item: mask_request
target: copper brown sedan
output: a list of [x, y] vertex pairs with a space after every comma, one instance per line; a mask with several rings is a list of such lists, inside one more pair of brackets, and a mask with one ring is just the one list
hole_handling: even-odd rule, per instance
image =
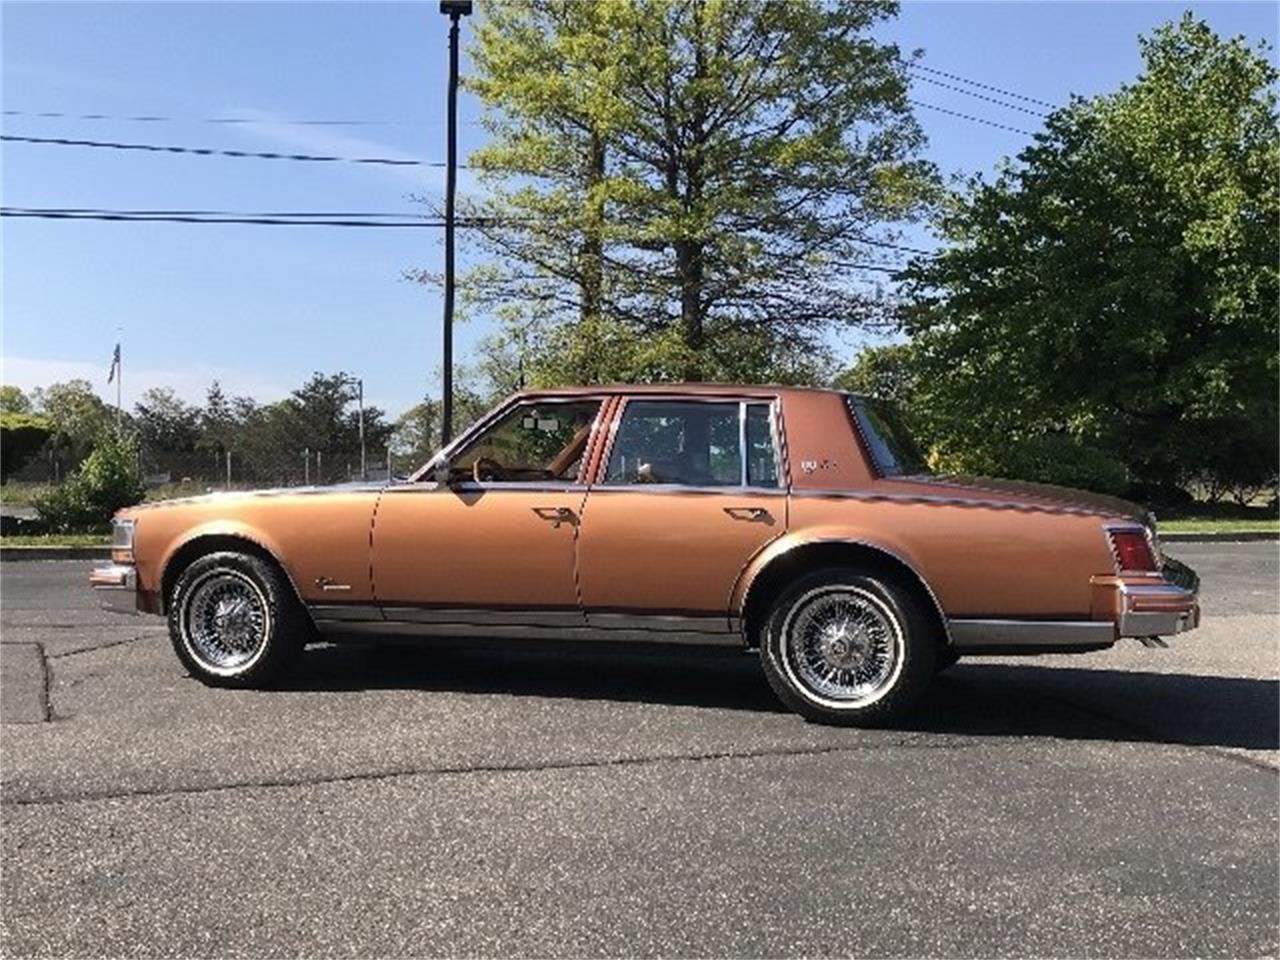
[[916, 702], [935, 672], [963, 655], [1099, 651], [1128, 636], [1148, 641], [1198, 626], [1197, 579], [1187, 567], [1161, 556], [1153, 519], [1133, 503], [1062, 488], [928, 475], [892, 411], [866, 399], [833, 391], [721, 385], [662, 386], [537, 390], [512, 396], [404, 482], [220, 494], [128, 508], [115, 519], [113, 562], [90, 577], [107, 607], [166, 616], [175, 653], [192, 676], [218, 686], [266, 686], [285, 671], [309, 642], [423, 638], [545, 639], [716, 645], [755, 651], [777, 696], [802, 716], [822, 722], [865, 724], [897, 720]]

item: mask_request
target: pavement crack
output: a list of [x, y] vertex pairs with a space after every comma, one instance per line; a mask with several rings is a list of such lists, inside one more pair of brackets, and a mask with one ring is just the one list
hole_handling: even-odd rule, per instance
[[92, 646], [80, 648], [49, 655], [47, 659], [60, 659], [117, 647], [146, 639], [154, 639], [151, 635], [143, 634], [132, 637], [108, 642]]
[[910, 735], [876, 743], [753, 750], [732, 750], [682, 754], [661, 754], [631, 757], [612, 757], [581, 760], [562, 760], [501, 764], [465, 764], [437, 767], [403, 768], [324, 776], [287, 778], [268, 778], [184, 787], [142, 788], [129, 790], [58, 794], [12, 799], [0, 798], [0, 807], [28, 807], [90, 802], [173, 797], [259, 789], [268, 790], [352, 783], [366, 783], [405, 778], [422, 777], [442, 778], [490, 774], [510, 774], [605, 769], [683, 763], [700, 763], [771, 758], [808, 757], [847, 753], [871, 752], [895, 748], [953, 750], [974, 748], [971, 743], [945, 742]]

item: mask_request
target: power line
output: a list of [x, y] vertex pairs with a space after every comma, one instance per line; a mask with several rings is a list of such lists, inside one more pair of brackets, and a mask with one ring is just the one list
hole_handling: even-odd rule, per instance
[[926, 66], [918, 63], [906, 63], [906, 67], [911, 70], [921, 71], [1006, 96], [1052, 109], [1057, 109], [1059, 105], [1032, 97], [1013, 91]]
[[412, 159], [374, 157], [358, 158], [323, 155], [233, 150], [225, 149], [88, 140], [18, 136], [5, 134], [0, 136], [0, 141], [34, 144], [83, 147], [129, 151], [261, 159], [315, 162], [336, 162], [356, 164], [439, 168], [444, 166], [444, 162]]
[[[213, 117], [187, 118], [159, 115], [126, 115], [95, 113], [78, 113], [51, 111], [30, 111], [6, 109], [0, 115], [41, 119], [61, 119], [150, 123], [185, 122], [222, 125], [265, 124], [307, 126], [375, 126], [408, 125], [410, 121], [373, 119], [285, 119], [270, 117]], [[435, 123], [440, 121], [422, 120], [413, 123]]]
[[[32, 208], [0, 207], [0, 218], [107, 221], [113, 222], [291, 226], [361, 227], [368, 228], [444, 228], [444, 221], [426, 219], [398, 221], [366, 219], [370, 217], [394, 217], [399, 215], [391, 214], [252, 213], [213, 211], [161, 211], [113, 210], [90, 208]], [[900, 273], [902, 266], [881, 263], [847, 263], [849, 268], [890, 273]], [[457, 225], [464, 228], [501, 225], [504, 221], [491, 218], [458, 218]], [[883, 243], [878, 244], [904, 250], [914, 249]]]
[[925, 76], [921, 76], [916, 79], [997, 105], [1004, 108], [1041, 118], [1047, 118], [1049, 114], [1003, 101], [997, 98], [993, 97]]
[[1004, 124], [950, 109], [933, 104], [912, 99], [907, 101], [916, 106], [933, 110], [973, 122], [1028, 136], [1035, 136], [1034, 132]]
[[[172, 211], [116, 210], [85, 208], [34, 208], [0, 207], [0, 217], [34, 219], [213, 224], [273, 225], [385, 228], [443, 228], [443, 221], [438, 219], [405, 219], [400, 221], [385, 219], [368, 219], [365, 215], [272, 213], [249, 213], [218, 211]], [[462, 226], [484, 226], [490, 223], [479, 219], [470, 219], [462, 222]]]

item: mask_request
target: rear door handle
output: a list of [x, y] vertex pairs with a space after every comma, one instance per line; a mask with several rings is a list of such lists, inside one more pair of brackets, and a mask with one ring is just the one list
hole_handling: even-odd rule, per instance
[[724, 512], [734, 519], [752, 522], [771, 522], [773, 518], [766, 508], [753, 506], [749, 507], [724, 507]]
[[533, 512], [541, 519], [550, 521], [553, 527], [557, 528], [563, 523], [568, 523], [572, 525], [576, 523], [576, 516], [572, 510], [566, 507], [532, 507]]

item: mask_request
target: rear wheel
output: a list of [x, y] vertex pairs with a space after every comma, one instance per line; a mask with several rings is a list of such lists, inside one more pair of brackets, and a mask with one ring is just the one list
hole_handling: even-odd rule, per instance
[[927, 613], [913, 594], [889, 578], [841, 568], [827, 568], [804, 576], [780, 594], [769, 612], [760, 651], [763, 668], [772, 688], [783, 702], [810, 721], [840, 725], [878, 725], [899, 719], [912, 708], [934, 673], [936, 646]]
[[178, 577], [169, 606], [168, 625], [174, 651], [193, 676], [210, 686], [263, 687], [279, 677], [301, 648], [309, 631], [308, 619], [290, 584], [274, 565], [252, 555], [229, 551], [209, 554], [192, 562]]

